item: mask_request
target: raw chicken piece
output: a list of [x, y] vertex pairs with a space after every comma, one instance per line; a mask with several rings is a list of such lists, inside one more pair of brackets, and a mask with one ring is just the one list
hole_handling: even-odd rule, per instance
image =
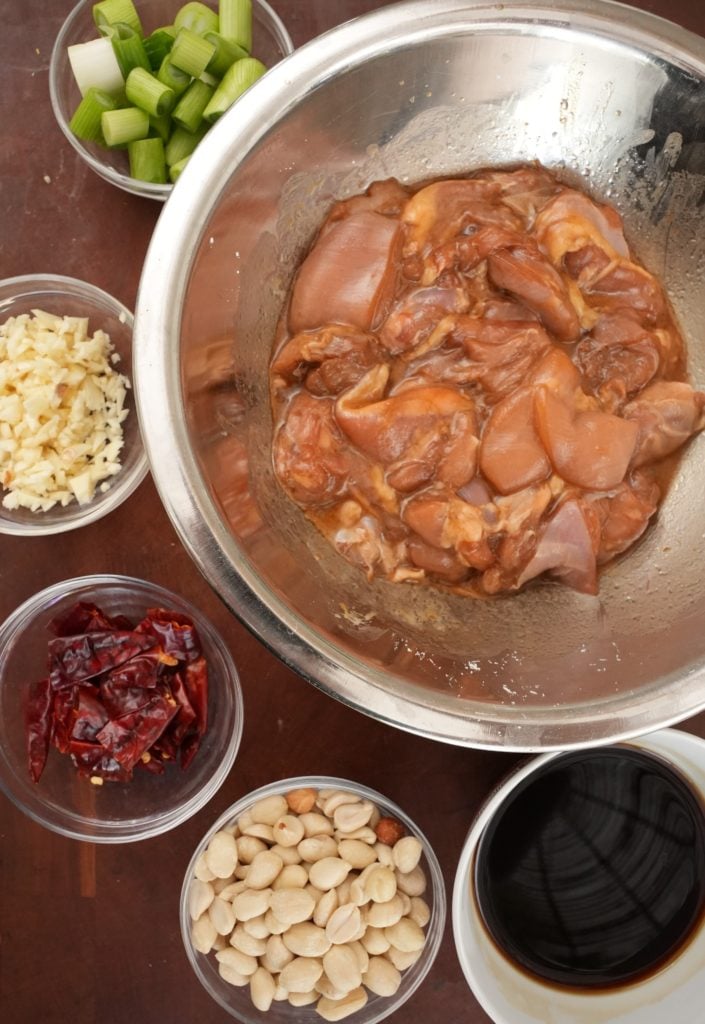
[[537, 389], [535, 399], [536, 426], [541, 440], [557, 474], [568, 482], [589, 490], [605, 491], [618, 486], [623, 480], [636, 446], [638, 430], [636, 424], [614, 415], [597, 410], [579, 410], [544, 385]]
[[687, 383], [675, 381], [658, 381], [645, 389], [623, 409], [625, 418], [637, 427], [638, 436], [631, 464], [638, 467], [650, 462], [656, 461], [677, 450], [695, 433], [703, 429], [705, 425], [705, 393], [696, 391]]
[[335, 394], [356, 383], [370, 367], [379, 363], [382, 358], [382, 351], [375, 336], [355, 328], [338, 325], [329, 325], [316, 331], [299, 333], [289, 340], [279, 351], [272, 364], [273, 386], [278, 388], [304, 380], [306, 386], [312, 393], [320, 395]]
[[[321, 525], [338, 551], [350, 561], [360, 565], [364, 570], [368, 579], [372, 579], [376, 570], [387, 576], [393, 575], [399, 565], [407, 561], [407, 546], [405, 540], [391, 541], [385, 536], [379, 520], [375, 515], [365, 514], [363, 508], [355, 500], [348, 500], [335, 509], [331, 513]], [[420, 573], [410, 573], [408, 577], [420, 578]], [[332, 525], [337, 519], [337, 527]], [[327, 529], [327, 524], [331, 524], [331, 528]]]
[[301, 505], [313, 505], [328, 501], [343, 492], [353, 467], [353, 460], [335, 421], [332, 400], [313, 398], [306, 391], [296, 393], [288, 405], [282, 422], [274, 438], [274, 466], [279, 479], [285, 482], [287, 491]]
[[580, 373], [568, 355], [560, 349], [552, 345], [542, 358], [537, 362], [529, 375], [527, 383], [534, 385], [544, 384], [553, 392], [572, 402], [576, 397], [576, 393], [580, 387], [581, 381]]
[[409, 199], [401, 215], [404, 239], [402, 251], [404, 258], [417, 257], [424, 259], [435, 249], [474, 227], [494, 225], [512, 230], [522, 230], [521, 220], [511, 210], [497, 202], [501, 194], [501, 186], [479, 178], [450, 179], [433, 183], [421, 189]]
[[631, 397], [648, 384], [659, 370], [661, 359], [659, 342], [654, 333], [641, 326], [637, 320], [628, 313], [619, 312], [605, 315], [599, 318], [591, 333], [582, 339], [576, 348], [575, 359], [583, 374], [583, 378], [589, 391], [599, 397], [603, 408], [616, 411]]
[[666, 304], [662, 289], [656, 279], [649, 272], [627, 259], [612, 257], [597, 245], [589, 245], [566, 256], [564, 262], [568, 274], [576, 281], [584, 300], [592, 309], [600, 311], [626, 311], [637, 317], [643, 324], [653, 326], [664, 320], [666, 313]]
[[493, 284], [517, 297], [537, 315], [548, 330], [555, 334], [559, 340], [567, 342], [578, 340], [580, 332], [580, 323], [563, 278], [540, 253], [539, 249], [526, 243], [508, 248], [494, 250], [488, 257], [488, 275]]
[[489, 225], [467, 234], [457, 235], [450, 240], [433, 248], [421, 262], [406, 264], [415, 269], [414, 279], [427, 286], [435, 282], [440, 276], [449, 271], [460, 272], [465, 275], [471, 275], [495, 250], [522, 245], [522, 237], [518, 232], [499, 225]]
[[522, 489], [549, 477], [551, 473], [551, 465], [534, 425], [534, 389], [528, 387], [518, 389], [494, 407], [484, 427], [480, 450], [479, 464], [482, 475], [502, 494], [508, 494]]
[[594, 505], [600, 518], [601, 528], [600, 542], [597, 557], [598, 565], [606, 562], [627, 549], [642, 535], [657, 508], [660, 492], [658, 485], [644, 473], [636, 471], [611, 494], [594, 500]]
[[520, 215], [527, 230], [531, 230], [537, 214], [557, 192], [560, 187], [553, 176], [543, 168], [538, 166], [528, 166], [512, 170], [489, 172], [485, 175], [487, 181], [501, 185], [501, 202]]
[[456, 283], [455, 287], [439, 285], [414, 289], [406, 293], [392, 309], [379, 332], [379, 338], [384, 348], [394, 355], [417, 346], [427, 338], [441, 319], [447, 314], [467, 312], [470, 304], [469, 298], [465, 290]]
[[584, 593], [593, 594], [597, 593], [597, 582], [596, 541], [599, 536], [599, 523], [593, 510], [584, 502], [569, 499], [563, 502], [553, 514], [539, 536], [535, 552], [516, 581], [516, 586], [520, 587], [530, 580], [547, 572], [561, 580], [567, 586]]
[[393, 293], [395, 281], [395, 260], [399, 221], [364, 209], [334, 222], [323, 232], [301, 266], [294, 283], [288, 319], [290, 332], [294, 334], [332, 323], [347, 324], [365, 330], [370, 329], [377, 318], [385, 314]]
[[446, 491], [440, 490], [429, 490], [407, 501], [403, 507], [402, 519], [430, 548], [455, 552], [462, 565], [484, 571], [495, 561], [488, 540], [493, 527], [486, 517], [483, 509], [468, 503]]
[[630, 253], [624, 236], [621, 217], [614, 209], [595, 202], [585, 195], [573, 189], [562, 189], [558, 195], [547, 203], [537, 217], [534, 229], [535, 236], [542, 249], [547, 252], [554, 266], [559, 266], [565, 255], [574, 252], [592, 244], [610, 257], [629, 259]]

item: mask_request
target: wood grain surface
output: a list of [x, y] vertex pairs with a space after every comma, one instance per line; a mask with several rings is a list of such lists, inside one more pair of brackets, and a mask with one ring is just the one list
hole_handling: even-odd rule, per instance
[[[225, 609], [183, 550], [149, 478], [122, 508], [94, 525], [53, 539], [0, 537], [0, 619], [41, 588], [67, 577], [98, 572], [126, 573], [153, 580], [185, 594], [208, 615], [227, 640], [240, 670], [246, 710], [243, 740], [235, 766], [220, 791], [202, 811], [178, 829], [159, 838], [121, 846], [94, 846], [63, 838], [37, 826], [0, 794], [0, 1020], [5, 1024], [194, 1024], [224, 1024], [229, 1018], [203, 990], [188, 965], [179, 934], [178, 899], [184, 872], [195, 844], [221, 812], [244, 793], [271, 780], [299, 774], [335, 774], [378, 788], [407, 810], [431, 839], [440, 859], [450, 897], [457, 860], [472, 818], [491, 788], [516, 762], [517, 756], [448, 747], [386, 727], [330, 699], [286, 668]], [[122, 192], [96, 176], [70, 147], [55, 124], [48, 96], [48, 64], [53, 42], [72, 0], [3, 0], [0, 47], [0, 278], [35, 272], [59, 273], [89, 280], [134, 307], [141, 267], [160, 205]], [[455, 954], [449, 920], [440, 955], [426, 981], [410, 1002], [388, 1019], [393, 1024], [442, 1019], [450, 1024], [486, 1024], [489, 1020], [466, 985]], [[345, 20], [382, 5], [371, 0], [270, 0], [289, 28], [296, 45]], [[636, 5], [705, 35], [705, 12], [700, 0], [642, 0]], [[682, 724], [683, 729], [705, 737], [705, 715]]]

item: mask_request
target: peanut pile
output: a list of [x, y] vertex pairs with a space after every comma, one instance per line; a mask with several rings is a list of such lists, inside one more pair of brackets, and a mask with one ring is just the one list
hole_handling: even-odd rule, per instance
[[420, 863], [422, 845], [398, 820], [382, 816], [374, 803], [348, 791], [305, 788], [259, 799], [229, 827], [216, 833], [196, 863], [188, 898], [193, 946], [204, 955], [214, 950], [220, 976], [233, 986], [249, 986], [252, 1003], [264, 1012], [277, 1000], [297, 1007], [313, 1004], [323, 1020], [340, 1021], [365, 1006], [370, 992], [383, 997], [393, 996], [401, 983], [402, 973], [420, 958], [431, 910], [425, 900], [426, 878]]

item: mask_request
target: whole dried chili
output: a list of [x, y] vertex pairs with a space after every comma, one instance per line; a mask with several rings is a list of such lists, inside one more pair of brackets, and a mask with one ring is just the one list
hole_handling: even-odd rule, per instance
[[30, 778], [38, 782], [45, 765], [50, 743], [69, 756], [80, 774], [115, 781], [129, 781], [136, 767], [161, 775], [165, 764], [179, 759], [183, 769], [194, 759], [207, 724], [208, 683], [207, 667], [195, 626], [186, 615], [162, 609], [150, 609], [136, 628], [124, 615], [109, 616], [90, 602], [80, 602], [50, 623], [54, 638], [49, 641], [48, 676], [30, 688], [26, 711], [26, 734]]

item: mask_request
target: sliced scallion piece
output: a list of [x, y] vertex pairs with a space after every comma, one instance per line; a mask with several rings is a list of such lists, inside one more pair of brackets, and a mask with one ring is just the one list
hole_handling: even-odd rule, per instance
[[157, 74], [158, 80], [172, 89], [177, 97], [181, 95], [187, 88], [191, 81], [191, 76], [173, 65], [169, 56], [164, 58]]
[[146, 138], [150, 127], [148, 114], [136, 107], [127, 107], [104, 112], [101, 117], [101, 128], [104, 139], [109, 147], [119, 146], [137, 140]]
[[157, 117], [170, 112], [176, 101], [176, 95], [173, 90], [149, 72], [140, 67], [133, 69], [128, 75], [125, 86], [127, 99], [133, 105], [143, 110], [149, 115]]
[[131, 70], [136, 67], [141, 67], [147, 71], [152, 69], [141, 37], [127, 23], [120, 23], [111, 26], [108, 30], [113, 49], [123, 76], [126, 81]]
[[173, 65], [195, 78], [199, 77], [205, 70], [215, 51], [214, 45], [207, 40], [188, 29], [184, 28], [179, 31], [170, 54], [170, 60]]
[[244, 48], [250, 54], [252, 47], [252, 7], [251, 0], [220, 0], [219, 7], [219, 30], [220, 34]]
[[172, 122], [170, 114], [167, 113], [157, 117], [153, 116], [149, 116], [150, 130], [150, 137], [156, 136], [162, 139], [165, 144], [172, 134]]
[[194, 0], [183, 5], [177, 13], [174, 19], [174, 24], [177, 29], [187, 28], [200, 35], [204, 35], [208, 31], [218, 31], [219, 21], [218, 14], [205, 4]]
[[176, 183], [177, 180], [190, 158], [190, 156], [186, 156], [169, 167], [169, 177], [172, 183]]
[[215, 122], [266, 70], [265, 66], [255, 58], [248, 57], [237, 61], [228, 69], [203, 113], [204, 119], [210, 123]]
[[248, 56], [247, 51], [236, 43], [224, 37], [220, 32], [205, 32], [204, 37], [216, 47], [215, 52], [205, 71], [221, 79], [230, 66], [237, 60]]
[[147, 182], [163, 184], [167, 181], [166, 165], [164, 151], [164, 144], [160, 138], [147, 138], [133, 141], [128, 144], [128, 152], [131, 177]]
[[105, 28], [120, 23], [127, 24], [137, 34], [142, 35], [142, 27], [139, 15], [132, 0], [102, 0], [94, 5], [92, 11], [94, 21], [99, 31], [103, 32]]
[[199, 80], [195, 79], [181, 97], [172, 113], [173, 122], [188, 131], [194, 132], [203, 121], [203, 112], [216, 92], [212, 87]]
[[116, 99], [105, 91], [94, 88], [89, 88], [74, 113], [69, 123], [69, 127], [76, 137], [85, 141], [102, 142], [101, 119], [103, 111], [116, 109], [117, 103]]
[[157, 29], [143, 40], [145, 50], [152, 70], [158, 70], [165, 56], [167, 56], [171, 49], [176, 35], [176, 29], [172, 26], [168, 26]]
[[202, 121], [195, 132], [191, 132], [178, 125], [173, 130], [165, 146], [165, 156], [167, 164], [171, 166], [191, 155], [210, 127], [207, 122]]
[[76, 83], [82, 96], [91, 88], [96, 88], [112, 94], [124, 86], [124, 79], [110, 39], [101, 37], [82, 43], [72, 45], [67, 48], [68, 57]]

